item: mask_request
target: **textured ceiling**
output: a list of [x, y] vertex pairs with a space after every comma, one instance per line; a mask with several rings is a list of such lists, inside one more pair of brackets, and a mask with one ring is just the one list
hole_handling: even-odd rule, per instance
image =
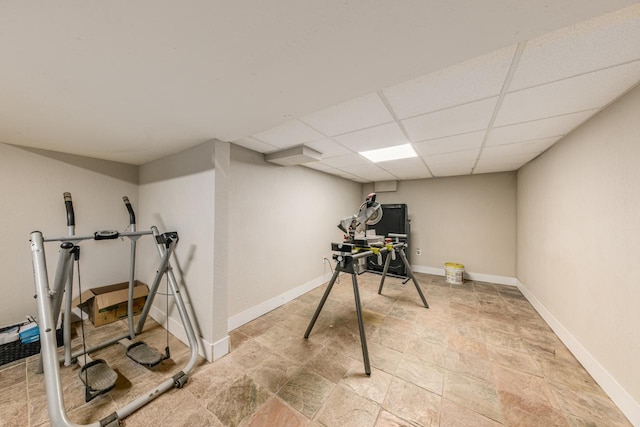
[[[551, 32], [377, 91], [342, 104], [291, 120], [281, 125], [236, 142], [265, 153], [292, 145], [305, 144], [323, 153], [323, 159], [305, 166], [360, 182], [425, 178], [516, 170], [534, 158], [640, 81], [640, 3], [632, 6]], [[372, 164], [357, 152], [411, 143], [420, 157]]]
[[[200, 0], [173, 2], [113, 0], [108, 2], [44, 1], [0, 3], [0, 142], [137, 164], [171, 154], [213, 138], [231, 141], [264, 153], [303, 143], [322, 152], [325, 158], [312, 167], [360, 181], [451, 175], [515, 168], [568, 132], [638, 80], [638, 3], [627, 0], [568, 0], [561, 2], [513, 2], [508, 0], [396, 1], [346, 1], [308, 2], [298, 0], [215, 2]], [[360, 150], [409, 142], [413, 143], [421, 158], [375, 165], [354, 153]]]

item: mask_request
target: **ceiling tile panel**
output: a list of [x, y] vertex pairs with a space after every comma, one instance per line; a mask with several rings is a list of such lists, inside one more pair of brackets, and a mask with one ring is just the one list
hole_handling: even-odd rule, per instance
[[301, 120], [321, 132], [329, 136], [333, 136], [350, 132], [390, 122], [394, 120], [377, 93], [373, 93], [348, 102], [302, 117]]
[[398, 118], [402, 119], [451, 107], [457, 105], [495, 96], [499, 94], [512, 61], [516, 46], [513, 45], [421, 77], [386, 89], [383, 92]]
[[343, 135], [333, 138], [338, 142], [353, 151], [358, 152], [394, 146], [409, 143], [397, 123], [393, 122]]
[[602, 16], [558, 30], [528, 41], [515, 73], [509, 89], [516, 90], [557, 80], [640, 59], [640, 3]]
[[402, 122], [412, 142], [416, 142], [444, 137], [486, 129], [492, 116], [498, 97], [475, 102], [428, 114], [404, 120]]
[[368, 164], [353, 166], [343, 167], [339, 168], [345, 172], [346, 172], [357, 176], [370, 181], [376, 181], [395, 180], [398, 178], [393, 175], [380, 168], [374, 164], [370, 163]]
[[479, 162], [475, 169], [474, 168], [473, 174], [493, 173], [513, 171], [517, 170], [530, 160], [521, 161], [513, 162], [506, 161], [501, 163], [494, 163], [496, 164]]
[[298, 145], [312, 141], [317, 141], [326, 137], [307, 125], [298, 120], [292, 120], [276, 127], [251, 136], [256, 139], [280, 148]]
[[342, 155], [351, 154], [352, 152], [340, 144], [330, 139], [323, 139], [323, 140], [305, 143], [305, 145], [321, 153], [323, 159]]
[[414, 179], [431, 177], [430, 173], [421, 158], [416, 157], [416, 158], [403, 159], [377, 163], [378, 166], [401, 179]]
[[640, 80], [640, 60], [632, 63], [615, 67], [544, 85], [506, 94], [494, 124], [498, 126], [507, 125], [597, 108], [604, 106], [635, 84]]
[[504, 158], [508, 158], [509, 156], [531, 154], [538, 154], [546, 150], [562, 137], [553, 137], [551, 138], [546, 138], [530, 141], [514, 143], [504, 145], [486, 146], [482, 149], [481, 159], [492, 158], [490, 157]]
[[272, 145], [255, 139], [250, 137], [246, 137], [232, 142], [233, 143], [258, 152], [265, 153], [276, 150], [279, 148]]
[[372, 164], [368, 160], [358, 154], [349, 154], [345, 155], [339, 156], [323, 159], [320, 163], [333, 167], [337, 168], [341, 168], [346, 166], [365, 165]]
[[317, 170], [322, 171], [327, 171], [334, 168], [321, 162], [308, 162], [310, 163], [305, 163], [301, 165], [303, 166]]
[[473, 132], [465, 134], [459, 135], [422, 142], [412, 144], [417, 153], [422, 156], [427, 156], [468, 150], [481, 147], [482, 143], [486, 131]]
[[559, 116], [512, 125], [495, 128], [492, 128], [486, 140], [485, 146], [507, 144], [523, 141], [555, 136], [566, 135], [593, 115], [599, 110], [595, 109]]
[[438, 164], [442, 164], [472, 161], [471, 166], [477, 158], [480, 151], [479, 149], [474, 149], [472, 150], [468, 150], [451, 153], [441, 154], [423, 157], [430, 169], [434, 165]]
[[472, 169], [473, 163], [466, 161], [467, 162], [453, 163], [448, 163], [431, 166], [429, 166], [435, 178], [436, 177], [454, 176], [461, 175], [467, 175], [471, 173]]

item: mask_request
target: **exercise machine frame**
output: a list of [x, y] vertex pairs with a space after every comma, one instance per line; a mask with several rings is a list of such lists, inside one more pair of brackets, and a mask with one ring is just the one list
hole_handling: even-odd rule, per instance
[[[101, 420], [85, 425], [92, 427], [115, 427], [126, 417], [172, 388], [182, 388], [186, 383], [198, 357], [198, 341], [177, 281], [173, 273], [170, 260], [179, 238], [177, 232], [160, 233], [154, 225], [149, 231], [136, 231], [135, 215], [127, 197], [123, 198], [130, 217], [130, 231], [126, 232], [98, 231], [92, 235], [82, 236], [75, 236], [75, 220], [70, 193], [64, 193], [69, 236], [49, 238], [45, 238], [40, 231], [35, 231], [30, 234], [30, 239], [39, 322], [41, 347], [41, 366], [44, 373], [46, 397], [51, 424], [57, 426], [82, 427], [69, 420], [65, 408], [60, 375], [60, 361], [67, 366], [78, 361], [79, 357], [120, 342], [127, 346], [141, 332], [163, 276], [167, 275], [167, 281], [174, 298], [190, 347], [190, 357], [181, 371], [159, 384]], [[86, 240], [97, 240], [116, 239], [120, 237], [130, 238], [131, 243], [131, 260], [128, 307], [128, 333], [87, 349], [71, 354], [71, 305], [73, 290], [73, 257], [79, 256], [79, 242]], [[136, 243], [138, 239], [148, 235], [153, 236], [160, 258], [159, 265], [137, 325], [134, 328], [133, 311], [133, 296]], [[60, 242], [60, 250], [54, 280], [54, 286], [50, 289], [45, 254], [45, 242]], [[64, 354], [60, 359], [57, 352], [56, 325], [61, 310], [64, 293], [66, 296], [63, 328], [64, 344]]]

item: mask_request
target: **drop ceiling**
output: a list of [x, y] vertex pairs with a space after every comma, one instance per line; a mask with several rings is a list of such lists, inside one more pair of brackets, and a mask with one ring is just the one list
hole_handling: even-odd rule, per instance
[[[291, 0], [272, 2], [212, 2], [208, 1], [160, 2], [145, 0], [134, 2], [3, 2], [0, 8], [0, 142], [135, 164], [141, 164], [217, 137], [266, 154], [303, 144], [323, 154], [322, 159], [306, 166], [360, 182], [422, 178], [514, 170], [531, 160], [640, 81], [640, 4], [629, 0], [574, 0], [559, 2], [462, 1], [436, 2], [302, 2]], [[410, 142], [420, 157], [374, 164], [356, 153]]]

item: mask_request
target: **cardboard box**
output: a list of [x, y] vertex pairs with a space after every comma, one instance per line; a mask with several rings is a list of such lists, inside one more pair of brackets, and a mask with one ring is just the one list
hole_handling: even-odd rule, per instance
[[[127, 317], [128, 295], [128, 282], [106, 286], [92, 289], [83, 292], [81, 296], [76, 298], [72, 302], [72, 306], [79, 306], [82, 310], [88, 314], [89, 318], [96, 327], [119, 320]], [[140, 314], [144, 306], [149, 291], [147, 285], [135, 280], [133, 308], [134, 314]]]

